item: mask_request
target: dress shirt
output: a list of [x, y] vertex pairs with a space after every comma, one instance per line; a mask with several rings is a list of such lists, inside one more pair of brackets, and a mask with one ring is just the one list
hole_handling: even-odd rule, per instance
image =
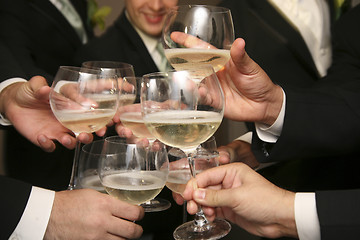
[[22, 239], [31, 240], [36, 240], [43, 239], [51, 213], [53, 202], [55, 197], [55, 193], [56, 192], [36, 187], [32, 187], [31, 193], [28, 200], [26, 207], [20, 220], [17, 226], [12, 234], [9, 239], [12, 240], [24, 240]]
[[[320, 240], [320, 225], [317, 213], [315, 195], [315, 193], [296, 193], [294, 207], [295, 205], [295, 218], [298, 235], [300, 240]], [[269, 126], [262, 124], [255, 124], [257, 134], [262, 141], [268, 142], [275, 143], [280, 135], [283, 126], [285, 113], [285, 102], [286, 98], [284, 90], [283, 92], [283, 102], [281, 110], [276, 120], [273, 125]]]
[[319, 74], [321, 77], [325, 76], [331, 63], [332, 53], [330, 27], [330, 13], [327, 1], [323, 0], [269, 0], [270, 3], [299, 31], [307, 46], [311, 54]]
[[[9, 79], [0, 83], [0, 95], [2, 91], [2, 90], [8, 86], [14, 83], [21, 82], [26, 82], [26, 80], [21, 78], [13, 78]], [[0, 124], [4, 126], [8, 126], [11, 125], [11, 122], [7, 119], [0, 113]]]

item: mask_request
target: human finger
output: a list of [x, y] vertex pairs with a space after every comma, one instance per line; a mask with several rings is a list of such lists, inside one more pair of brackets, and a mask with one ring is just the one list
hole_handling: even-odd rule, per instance
[[142, 234], [143, 230], [141, 226], [132, 221], [128, 221], [122, 218], [116, 217], [114, 216], [112, 220], [109, 223], [109, 233], [117, 237], [113, 239], [135, 239], [139, 238]]
[[46, 136], [42, 134], [38, 136], [37, 139], [40, 149], [41, 148], [46, 152], [52, 152], [54, 151], [56, 147], [53, 141], [46, 137]]
[[181, 32], [172, 32], [170, 36], [173, 41], [188, 48], [198, 48], [215, 49], [215, 47], [208, 43], [192, 35]]

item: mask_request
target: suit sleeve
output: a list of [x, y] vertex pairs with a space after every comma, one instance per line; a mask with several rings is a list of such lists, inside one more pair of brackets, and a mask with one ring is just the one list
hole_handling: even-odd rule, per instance
[[360, 28], [357, 23], [360, 21], [360, 5], [345, 15], [336, 25], [333, 38], [334, 44], [334, 61], [327, 77], [308, 89], [294, 88], [288, 88], [284, 89], [287, 97], [285, 117], [282, 132], [276, 144], [269, 144], [261, 141], [254, 133], [253, 146], [254, 153], [261, 162], [286, 160], [294, 158], [316, 158], [334, 156], [340, 156], [346, 154], [354, 154], [360, 146], [358, 139], [360, 135], [360, 86], [360, 35]]
[[322, 191], [316, 192], [316, 202], [318, 215], [320, 223], [321, 235], [321, 240], [344, 239], [358, 239], [360, 232], [360, 190], [358, 189], [356, 190], [328, 191]]
[[9, 237], [15, 229], [17, 225], [20, 220], [27, 203], [31, 190], [32, 186], [26, 183], [1, 176], [0, 177], [0, 188], [1, 192], [0, 199], [0, 221], [2, 225], [0, 233], [0, 239], [8, 239]]
[[2, 82], [8, 79], [16, 77], [25, 78], [25, 75], [23, 71], [19, 65], [14, 58], [7, 46], [1, 40], [0, 43], [0, 57], [1, 55], [0, 62], [0, 82]]

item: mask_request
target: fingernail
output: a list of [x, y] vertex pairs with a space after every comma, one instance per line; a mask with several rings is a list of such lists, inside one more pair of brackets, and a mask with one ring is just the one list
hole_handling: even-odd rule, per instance
[[63, 143], [65, 146], [69, 146], [71, 143], [71, 139], [67, 138], [65, 138]]
[[205, 199], [206, 192], [204, 191], [206, 190], [201, 190], [199, 189], [194, 192], [194, 197], [197, 199]]
[[39, 137], [39, 141], [43, 143], [44, 143], [48, 140], [42, 135], [40, 136]]
[[89, 141], [89, 136], [87, 135], [84, 136], [84, 141]]

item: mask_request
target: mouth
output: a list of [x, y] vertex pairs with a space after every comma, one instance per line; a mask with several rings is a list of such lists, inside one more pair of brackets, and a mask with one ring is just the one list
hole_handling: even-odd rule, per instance
[[161, 23], [164, 17], [164, 14], [144, 14], [146, 21], [151, 24], [156, 24]]

